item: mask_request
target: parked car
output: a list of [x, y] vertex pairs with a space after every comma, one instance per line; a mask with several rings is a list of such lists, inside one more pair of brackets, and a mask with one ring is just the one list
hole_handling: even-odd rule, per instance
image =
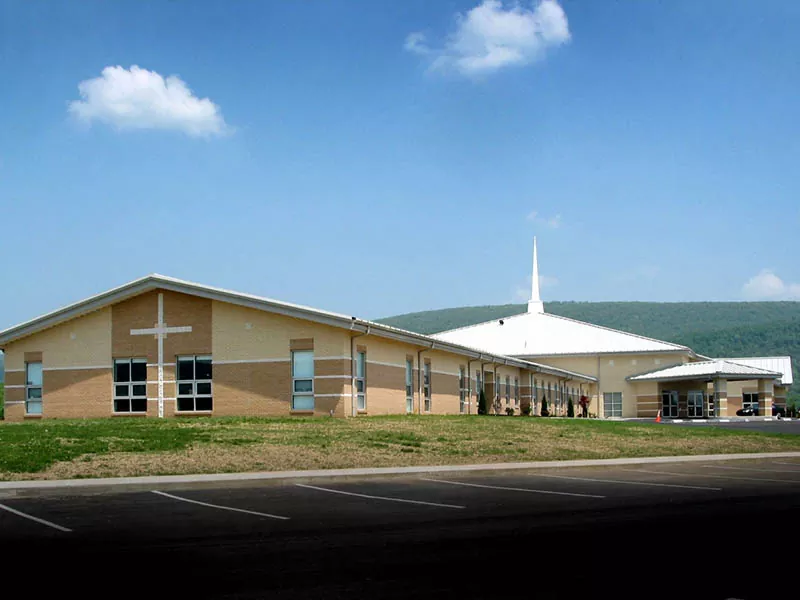
[[772, 414], [773, 416], [777, 416], [781, 418], [785, 418], [786, 416], [786, 411], [785, 407], [773, 404], [772, 407]]
[[746, 407], [748, 408], [743, 408], [736, 411], [736, 416], [757, 416], [758, 412], [757, 408], [753, 407]]

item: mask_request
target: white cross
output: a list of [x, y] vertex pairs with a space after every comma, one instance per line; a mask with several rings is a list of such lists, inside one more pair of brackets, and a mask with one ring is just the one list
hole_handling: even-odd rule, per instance
[[164, 418], [164, 356], [163, 358], [164, 348], [163, 341], [169, 333], [188, 333], [192, 331], [192, 326], [168, 327], [164, 322], [163, 293], [158, 293], [158, 320], [153, 328], [139, 329], [130, 329], [130, 335], [154, 335], [158, 341], [158, 414], [159, 418]]

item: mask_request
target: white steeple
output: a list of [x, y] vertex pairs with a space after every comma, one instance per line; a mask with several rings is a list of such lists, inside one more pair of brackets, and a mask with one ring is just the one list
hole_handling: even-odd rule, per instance
[[539, 273], [536, 238], [534, 236], [533, 245], [533, 267], [532, 278], [531, 297], [528, 303], [528, 313], [544, 313], [544, 306], [540, 296], [539, 283]]

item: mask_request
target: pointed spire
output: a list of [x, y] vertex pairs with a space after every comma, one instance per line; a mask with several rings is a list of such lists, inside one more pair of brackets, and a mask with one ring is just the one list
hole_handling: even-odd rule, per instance
[[532, 276], [531, 297], [528, 303], [528, 313], [544, 313], [544, 307], [540, 296], [539, 281], [539, 272], [536, 237], [534, 237], [533, 244], [533, 269]]

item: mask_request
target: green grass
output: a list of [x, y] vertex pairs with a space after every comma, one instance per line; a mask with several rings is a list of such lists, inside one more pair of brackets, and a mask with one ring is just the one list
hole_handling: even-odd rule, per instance
[[494, 462], [779, 451], [800, 451], [800, 436], [748, 432], [715, 428], [660, 426], [636, 422], [464, 416], [400, 416], [351, 419], [309, 418], [239, 418], [58, 420], [0, 424], [0, 479], [94, 477], [181, 473], [192, 473]]

